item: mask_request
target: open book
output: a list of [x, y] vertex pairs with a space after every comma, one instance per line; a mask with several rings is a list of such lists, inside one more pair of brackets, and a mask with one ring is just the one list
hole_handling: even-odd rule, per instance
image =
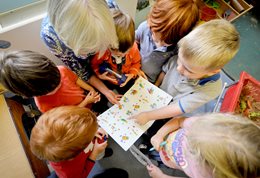
[[137, 114], [141, 112], [156, 109], [168, 105], [172, 98], [171, 96], [159, 88], [152, 84], [148, 81], [141, 77], [139, 77], [136, 81], [134, 85], [124, 94], [120, 101], [121, 106], [115, 105], [110, 108], [106, 111], [97, 117], [98, 123], [126, 152], [142, 134], [152, 125], [153, 121], [151, 121], [146, 124], [141, 126], [128, 118], [133, 115]]

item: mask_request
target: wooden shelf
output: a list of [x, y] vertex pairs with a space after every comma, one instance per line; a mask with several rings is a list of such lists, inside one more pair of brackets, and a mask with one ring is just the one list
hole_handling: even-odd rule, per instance
[[[235, 0], [245, 9], [240, 13], [236, 10], [234, 6], [232, 6], [230, 2], [228, 3], [223, 0], [215, 0], [216, 3], [219, 4], [219, 8], [214, 8], [217, 11], [217, 17], [215, 18], [222, 18], [227, 20], [231, 22], [238, 18], [247, 12], [251, 9], [254, 7], [243, 0]], [[209, 5], [204, 2], [206, 1], [201, 0], [202, 3], [201, 8], [206, 5], [209, 7], [213, 8]], [[225, 18], [224, 15], [227, 11], [231, 12], [230, 15]]]

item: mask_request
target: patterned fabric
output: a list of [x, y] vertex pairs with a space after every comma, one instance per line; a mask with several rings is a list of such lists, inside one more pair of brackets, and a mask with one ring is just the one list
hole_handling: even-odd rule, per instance
[[92, 74], [92, 71], [90, 67], [90, 60], [93, 54], [89, 54], [86, 56], [76, 56], [72, 50], [62, 42], [63, 41], [59, 38], [54, 29], [49, 22], [49, 18], [45, 17], [43, 20], [40, 34], [42, 39], [47, 46], [53, 54], [57, 57], [62, 60], [62, 62], [78, 75], [80, 78], [86, 81], [89, 79]]

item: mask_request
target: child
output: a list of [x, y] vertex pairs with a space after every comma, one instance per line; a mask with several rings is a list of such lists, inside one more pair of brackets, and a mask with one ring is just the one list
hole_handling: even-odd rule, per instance
[[48, 160], [58, 176], [58, 177], [75, 178], [86, 178], [93, 167], [97, 156], [104, 151], [107, 145], [107, 140], [101, 143], [96, 139], [102, 139], [105, 135], [102, 129], [98, 130], [98, 126], [96, 117], [89, 109], [76, 106], [65, 106], [61, 107], [58, 107], [48, 111], [41, 116], [32, 130], [30, 141], [31, 150], [38, 158]]
[[[181, 118], [175, 118], [166, 123], [152, 138], [151, 141], [156, 150], [160, 151], [160, 156], [164, 164], [172, 168], [176, 168], [184, 171], [189, 177], [196, 178], [247, 178], [252, 177], [252, 178], [260, 176], [260, 154], [259, 150], [260, 146], [260, 127], [246, 118], [227, 114], [213, 113], [215, 114], [207, 114], [203, 116], [192, 117], [187, 119]], [[147, 168], [151, 177], [158, 178], [171, 177], [162, 173], [161, 170], [153, 165], [147, 166], [147, 167]], [[168, 141], [165, 146], [161, 147], [158, 145], [164, 140]]]
[[139, 46], [142, 59], [142, 69], [145, 73], [147, 77], [150, 82], [155, 83], [157, 78], [161, 71], [163, 64], [168, 61], [169, 58], [177, 53], [177, 49], [176, 46], [178, 41], [189, 32], [190, 32], [195, 25], [199, 18], [199, 9], [197, 0], [158, 0], [154, 4], [148, 17], [148, 20], [140, 24], [136, 32], [136, 41]]
[[[122, 12], [118, 9], [112, 9], [111, 11], [114, 19], [119, 45], [118, 49], [112, 48], [106, 51], [104, 55], [100, 59], [98, 54], [91, 60], [92, 67], [95, 72], [100, 79], [109, 81], [109, 82], [113, 83], [115, 88], [119, 85], [118, 90], [119, 93], [124, 93], [133, 84], [133, 79], [135, 79], [140, 70], [141, 65], [140, 62], [140, 56], [139, 51], [136, 44], [134, 43], [135, 31], [134, 23], [130, 16]], [[107, 67], [115, 72], [126, 76], [126, 81], [121, 81], [112, 74], [101, 70]], [[123, 86], [126, 89], [122, 89]], [[119, 92], [123, 90], [124, 92]]]
[[[63, 66], [57, 66], [49, 59], [43, 55], [32, 51], [20, 50], [22, 51], [16, 51], [8, 52], [4, 53], [0, 61], [0, 67], [1, 71], [0, 76], [0, 81], [6, 88], [14, 93], [27, 97], [35, 96], [34, 98], [37, 106], [41, 112], [45, 112], [55, 107], [67, 105], [77, 105], [83, 107], [87, 106], [89, 104], [94, 103], [99, 101], [100, 95], [89, 85], [76, 76], [77, 75], [67, 68]], [[84, 89], [90, 92], [86, 95], [84, 92]]]
[[196, 28], [178, 42], [179, 51], [178, 53], [178, 57], [171, 58], [163, 67], [163, 71], [158, 78], [157, 83], [161, 83], [160, 88], [173, 96], [173, 102], [168, 106], [151, 111], [141, 113], [133, 117], [137, 123], [142, 125], [151, 120], [155, 120], [173, 117], [186, 113], [189, 113], [217, 97], [221, 93], [222, 83], [220, 77], [220, 69], [233, 58], [239, 49], [239, 34], [231, 23], [225, 20], [212, 20], [201, 25]]

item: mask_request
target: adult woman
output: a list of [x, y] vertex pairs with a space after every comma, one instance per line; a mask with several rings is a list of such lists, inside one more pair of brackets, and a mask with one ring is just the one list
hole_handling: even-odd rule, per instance
[[110, 90], [94, 75], [92, 73], [89, 63], [93, 55], [97, 52], [103, 53], [108, 47], [117, 47], [117, 38], [112, 17], [105, 1], [101, 0], [48, 0], [48, 16], [42, 21], [41, 37], [52, 53], [63, 61], [63, 63], [76, 73], [80, 78], [86, 81], [96, 88], [107, 97], [107, 98], [112, 104], [118, 103], [119, 96], [114, 93]]

